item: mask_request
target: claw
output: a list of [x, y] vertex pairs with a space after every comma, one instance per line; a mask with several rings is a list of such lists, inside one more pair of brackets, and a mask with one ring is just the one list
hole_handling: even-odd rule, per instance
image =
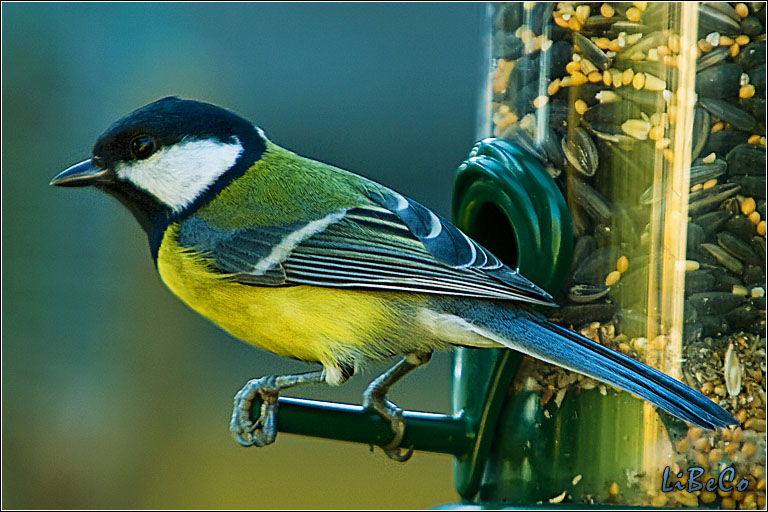
[[385, 417], [390, 420], [390, 428], [395, 434], [391, 442], [381, 448], [388, 453], [399, 448], [405, 433], [405, 422], [402, 409], [399, 408], [390, 402], [386, 402], [388, 414], [383, 414], [379, 411]]
[[413, 447], [406, 449], [400, 446], [404, 437], [405, 431], [405, 421], [402, 408], [401, 409], [381, 395], [373, 393], [367, 393], [364, 397], [363, 404], [364, 408], [375, 410], [379, 415], [390, 423], [390, 427], [394, 434], [393, 438], [387, 445], [382, 446], [382, 450], [386, 453], [389, 458], [401, 462], [406, 462], [412, 455], [413, 451]]
[[384, 450], [385, 454], [391, 459], [397, 462], [405, 462], [409, 460], [412, 456], [414, 451], [414, 447], [412, 446], [408, 448], [399, 447], [389, 450]]
[[[246, 447], [254, 446], [261, 447], [273, 443], [277, 435], [276, 423], [277, 403], [278, 393], [266, 378], [250, 380], [235, 396], [232, 417], [230, 423], [230, 430], [239, 444]], [[253, 422], [250, 418], [252, 402], [259, 395], [262, 400], [260, 415], [257, 421]]]

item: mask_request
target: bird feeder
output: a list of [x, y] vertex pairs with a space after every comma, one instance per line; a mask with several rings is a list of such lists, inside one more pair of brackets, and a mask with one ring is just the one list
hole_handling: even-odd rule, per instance
[[[480, 61], [488, 77], [481, 102], [478, 142], [456, 174], [453, 216], [457, 226], [554, 296], [561, 307], [541, 310], [555, 322], [677, 378], [717, 402], [742, 422], [742, 427], [709, 432], [689, 426], [629, 394], [590, 379], [507, 350], [458, 349], [455, 356], [451, 415], [405, 411], [406, 428], [403, 446], [455, 456], [455, 486], [465, 507], [598, 507], [615, 506], [765, 508], [766, 454], [765, 46], [766, 4], [760, 3], [679, 2], [535, 3], [492, 3], [488, 8], [486, 53]], [[361, 407], [280, 397], [279, 431], [385, 446], [393, 435], [380, 416]], [[685, 488], [691, 467], [702, 468], [701, 481], [730, 475], [730, 480], [748, 482], [743, 491], [668, 489], [674, 482]]]

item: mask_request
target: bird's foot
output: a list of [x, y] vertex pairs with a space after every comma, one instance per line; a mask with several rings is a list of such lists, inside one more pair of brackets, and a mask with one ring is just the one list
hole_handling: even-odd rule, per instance
[[394, 434], [392, 441], [381, 448], [389, 458], [399, 462], [404, 462], [410, 459], [413, 453], [413, 447], [407, 448], [399, 446], [402, 442], [405, 432], [405, 421], [402, 409], [386, 399], [385, 394], [377, 393], [378, 389], [372, 385], [364, 392], [363, 403], [364, 407], [375, 411], [390, 424], [390, 427]]
[[[232, 416], [230, 423], [230, 430], [239, 444], [246, 447], [254, 446], [261, 447], [273, 443], [277, 434], [276, 420], [278, 403], [278, 389], [274, 381], [275, 377], [263, 377], [248, 381], [244, 387], [235, 395]], [[260, 415], [257, 421], [251, 421], [251, 412], [252, 402], [258, 395], [262, 400]]]

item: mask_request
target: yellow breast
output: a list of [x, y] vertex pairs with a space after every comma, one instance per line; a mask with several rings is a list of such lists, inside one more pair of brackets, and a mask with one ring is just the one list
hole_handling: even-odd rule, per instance
[[308, 286], [268, 287], [244, 285], [211, 271], [211, 260], [179, 246], [176, 241], [178, 226], [173, 224], [166, 232], [158, 254], [157, 265], [161, 278], [168, 288], [195, 311], [212, 321], [232, 335], [259, 348], [287, 357], [326, 364], [357, 359], [361, 355], [372, 355], [383, 352], [399, 352], [381, 345], [402, 327], [401, 315], [391, 306], [398, 301], [394, 295]]

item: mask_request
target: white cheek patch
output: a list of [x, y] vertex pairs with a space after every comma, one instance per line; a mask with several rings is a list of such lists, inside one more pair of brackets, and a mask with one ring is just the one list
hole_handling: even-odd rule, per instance
[[121, 162], [115, 166], [115, 171], [121, 179], [129, 181], [139, 188], [153, 195], [172, 209], [174, 213], [178, 213], [191, 203], [207, 189], [223, 174], [234, 165], [244, 148], [236, 138], [234, 144], [228, 144], [212, 140], [200, 140], [182, 141], [172, 146], [161, 149], [145, 160], [130, 162]]

